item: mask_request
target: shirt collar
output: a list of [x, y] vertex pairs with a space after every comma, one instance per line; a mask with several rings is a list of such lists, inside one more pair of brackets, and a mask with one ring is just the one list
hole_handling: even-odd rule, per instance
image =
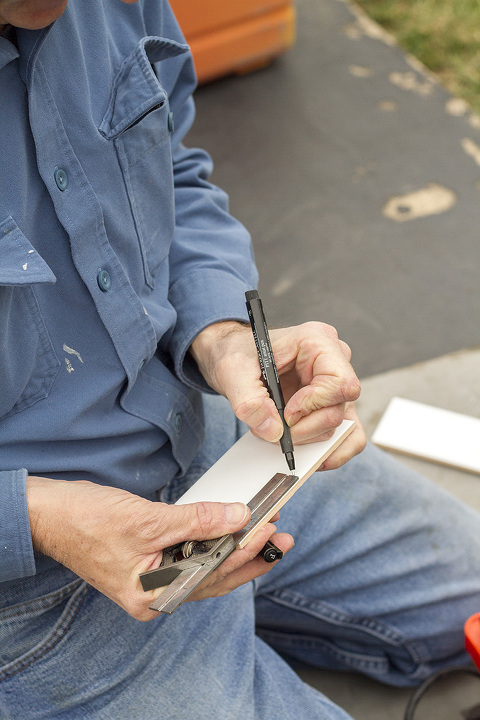
[[19, 56], [19, 52], [13, 43], [4, 36], [0, 36], [0, 70], [8, 64]]
[[12, 28], [12, 34], [8, 37], [0, 35], [0, 70], [13, 60], [20, 57], [20, 65], [21, 71], [24, 81], [26, 80], [26, 74], [27, 64], [31, 64], [42, 45], [55, 23], [53, 23], [46, 27], [38, 30], [28, 30], [20, 28]]

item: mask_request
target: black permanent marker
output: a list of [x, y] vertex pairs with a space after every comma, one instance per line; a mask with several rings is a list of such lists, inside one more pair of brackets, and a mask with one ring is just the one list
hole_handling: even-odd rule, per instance
[[295, 469], [293, 445], [289, 428], [284, 419], [284, 412], [285, 404], [278, 374], [270, 341], [262, 304], [257, 291], [253, 290], [245, 293], [248, 313], [256, 346], [263, 378], [268, 391], [281, 417], [284, 427], [284, 431], [280, 441], [281, 448], [285, 456], [289, 468], [292, 473]]

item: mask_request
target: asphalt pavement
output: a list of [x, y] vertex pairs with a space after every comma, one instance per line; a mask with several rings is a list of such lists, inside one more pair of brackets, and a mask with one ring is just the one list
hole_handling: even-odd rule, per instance
[[352, 348], [355, 367], [361, 378], [480, 344], [480, 308], [479, 277], [480, 121], [421, 67], [416, 65], [353, 5], [340, 0], [297, 0], [297, 41], [295, 47], [259, 72], [223, 79], [200, 88], [196, 96], [198, 117], [187, 142], [208, 148], [215, 161], [214, 181], [229, 191], [232, 212], [244, 222], [252, 234], [260, 276], [260, 288], [269, 322], [280, 326], [317, 318], [334, 325]]

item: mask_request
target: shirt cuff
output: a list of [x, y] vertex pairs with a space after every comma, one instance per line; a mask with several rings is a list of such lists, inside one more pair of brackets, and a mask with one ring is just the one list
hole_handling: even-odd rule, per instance
[[[170, 344], [170, 351], [175, 363], [176, 374], [186, 384], [207, 392], [213, 392], [205, 381], [192, 357], [188, 354], [188, 350], [195, 337], [205, 328], [217, 322], [234, 321], [249, 323], [245, 302], [245, 292], [254, 286], [247, 285], [237, 277], [221, 271], [209, 270], [189, 273], [176, 282], [170, 293], [170, 299], [178, 314], [176, 328]], [[189, 298], [190, 302], [186, 303], [185, 298]]]
[[7, 581], [33, 575], [35, 574], [35, 563], [27, 505], [26, 486], [27, 471], [23, 469], [18, 470], [0, 472], [0, 582]]

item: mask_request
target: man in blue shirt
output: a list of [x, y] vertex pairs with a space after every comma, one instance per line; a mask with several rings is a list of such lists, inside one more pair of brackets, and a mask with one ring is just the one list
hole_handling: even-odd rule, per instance
[[[300, 680], [278, 653], [324, 667], [357, 669], [393, 684], [413, 684], [445, 664], [463, 662], [462, 621], [479, 606], [480, 590], [478, 516], [370, 448], [339, 470], [365, 447], [360, 423], [317, 475], [282, 510], [282, 534], [270, 523], [243, 550], [237, 550], [200, 588], [172, 617], [157, 617], [148, 607], [155, 593], [142, 593], [138, 573], [159, 565], [163, 548], [187, 538], [212, 538], [243, 528], [250, 514], [241, 503], [176, 506], [171, 504], [238, 437], [237, 418], [266, 440], [279, 440], [282, 422], [260, 379], [255, 348], [246, 321], [244, 294], [257, 280], [248, 233], [229, 215], [226, 194], [208, 182], [212, 162], [203, 151], [186, 148], [182, 141], [193, 120], [194, 73], [189, 51], [166, 0], [73, 0], [0, 0], [0, 686], [0, 718], [291, 718], [345, 718], [346, 714]], [[296, 444], [324, 438], [346, 417], [353, 418], [360, 385], [349, 363], [350, 351], [329, 325], [311, 323], [272, 332], [272, 341], [287, 401], [286, 414]], [[256, 554], [270, 536], [286, 553], [297, 540], [297, 549], [271, 570]]]

